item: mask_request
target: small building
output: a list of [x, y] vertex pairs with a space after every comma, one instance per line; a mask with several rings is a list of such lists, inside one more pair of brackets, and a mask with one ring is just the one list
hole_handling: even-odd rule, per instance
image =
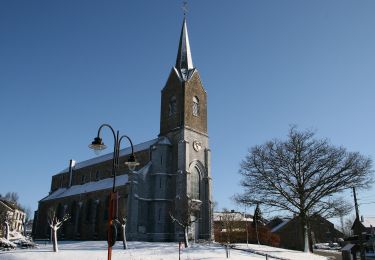
[[246, 230], [252, 224], [253, 220], [253, 216], [248, 214], [231, 210], [232, 211], [214, 212], [213, 216], [214, 228], [214, 233], [215, 241], [220, 242], [240, 242], [241, 238], [246, 240]]
[[[12, 231], [23, 232], [26, 215], [25, 213], [17, 204], [2, 198], [0, 198], [0, 214], [3, 218], [7, 217], [9, 220], [10, 227], [10, 231]], [[5, 232], [4, 223], [1, 223], [0, 230], [0, 237], [4, 236]], [[5, 219], [1, 221], [3, 222]]]
[[[280, 247], [289, 249], [298, 250], [303, 250], [304, 248], [303, 231], [302, 231], [300, 218], [297, 216], [293, 218], [287, 218], [283, 219], [279, 218], [273, 220], [269, 223], [272, 233], [279, 235], [280, 239]], [[319, 215], [314, 217], [310, 218], [308, 223], [310, 243], [313, 243], [310, 245], [312, 248], [312, 244], [323, 243], [336, 242], [339, 238], [343, 238], [344, 236], [341, 232], [334, 228], [334, 224]]]
[[365, 248], [366, 254], [369, 255], [374, 256], [375, 254], [375, 217], [363, 217], [363, 215], [360, 219], [357, 217], [354, 222], [352, 226], [352, 228], [354, 235], [346, 239], [346, 243], [349, 243], [357, 245], [357, 250], [353, 252], [359, 252], [359, 246], [362, 242], [363, 243]]
[[226, 212], [214, 212], [213, 218], [214, 226], [214, 230], [219, 230], [222, 232], [226, 232], [229, 223], [231, 224], [230, 227], [232, 227], [234, 231], [241, 231], [246, 230], [246, 226], [251, 224], [253, 221], [253, 217], [252, 215], [239, 212], [236, 212], [233, 210]]
[[366, 234], [375, 234], [375, 217], [364, 217], [362, 216], [360, 220], [357, 217], [355, 220], [352, 226], [353, 233], [356, 235], [359, 234], [366, 232]]

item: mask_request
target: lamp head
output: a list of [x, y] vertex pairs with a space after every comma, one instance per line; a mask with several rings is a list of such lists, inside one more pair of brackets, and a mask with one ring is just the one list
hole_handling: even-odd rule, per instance
[[138, 166], [140, 163], [136, 161], [134, 154], [131, 154], [129, 157], [127, 162], [125, 162], [125, 165], [127, 165], [130, 171], [134, 171], [137, 165]]
[[93, 142], [89, 145], [89, 148], [93, 149], [96, 154], [99, 154], [101, 151], [102, 150], [106, 149], [107, 146], [103, 143], [101, 138], [98, 136], [99, 137], [95, 137]]

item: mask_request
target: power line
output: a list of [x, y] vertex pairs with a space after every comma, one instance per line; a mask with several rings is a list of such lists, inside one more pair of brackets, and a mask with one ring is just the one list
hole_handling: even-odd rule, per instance
[[371, 204], [375, 204], [375, 201], [373, 201], [369, 202], [359, 203], [359, 205], [364, 205]]

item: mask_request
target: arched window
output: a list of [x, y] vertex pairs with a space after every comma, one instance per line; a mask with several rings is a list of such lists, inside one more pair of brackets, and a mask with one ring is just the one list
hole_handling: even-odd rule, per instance
[[176, 101], [176, 97], [174, 96], [172, 96], [169, 100], [169, 116], [171, 116], [175, 114], [177, 109]]
[[56, 210], [56, 214], [57, 218], [61, 220], [63, 217], [64, 212], [63, 211], [63, 205], [62, 207], [61, 203], [59, 203]]
[[92, 199], [89, 199], [86, 204], [86, 222], [91, 222], [92, 218], [92, 209], [93, 203]]
[[77, 205], [76, 201], [73, 201], [71, 204], [70, 217], [70, 221], [71, 223], [75, 223], [76, 221], [77, 209]]
[[195, 116], [199, 116], [199, 100], [195, 95], [193, 98], [193, 115]]
[[191, 184], [190, 182], [191, 188], [191, 194], [190, 194], [192, 199], [200, 199], [200, 173], [197, 167], [194, 167], [191, 172]]
[[105, 209], [108, 209], [109, 205], [109, 197], [107, 197], [104, 204], [104, 210], [105, 208], [103, 215], [103, 219], [104, 221], [108, 220], [108, 210]]

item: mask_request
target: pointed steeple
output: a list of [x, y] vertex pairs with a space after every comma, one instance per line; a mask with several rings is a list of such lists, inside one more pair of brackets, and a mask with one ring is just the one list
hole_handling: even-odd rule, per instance
[[180, 75], [183, 80], [187, 80], [190, 76], [193, 73], [191, 73], [194, 68], [193, 64], [192, 59], [188, 34], [186, 20], [185, 16], [184, 18], [180, 37], [179, 45], [175, 67], [180, 74]]

